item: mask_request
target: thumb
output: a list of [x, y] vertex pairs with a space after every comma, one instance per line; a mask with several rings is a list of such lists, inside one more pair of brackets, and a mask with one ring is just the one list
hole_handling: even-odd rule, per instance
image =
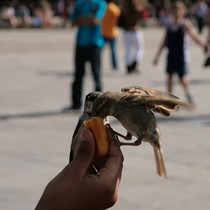
[[78, 138], [78, 147], [75, 158], [74, 159], [72, 162], [72, 163], [75, 167], [75, 173], [79, 173], [77, 175], [81, 177], [82, 176], [84, 176], [91, 165], [93, 161], [95, 150], [95, 143], [94, 138], [91, 132], [91, 131], [86, 128], [82, 127], [80, 133], [77, 138]]

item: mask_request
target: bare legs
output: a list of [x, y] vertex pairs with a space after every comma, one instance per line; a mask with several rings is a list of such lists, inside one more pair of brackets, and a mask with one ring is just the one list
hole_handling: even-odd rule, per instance
[[[188, 102], [191, 103], [193, 103], [193, 100], [189, 90], [189, 81], [186, 76], [181, 76], [183, 77], [179, 77], [179, 81], [183, 88]], [[167, 90], [169, 93], [173, 93], [173, 86], [174, 88], [173, 81], [173, 76], [172, 74], [168, 74], [167, 81]]]

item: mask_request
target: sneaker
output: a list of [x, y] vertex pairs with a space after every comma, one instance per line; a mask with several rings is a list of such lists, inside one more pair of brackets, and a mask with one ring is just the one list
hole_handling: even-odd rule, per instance
[[132, 71], [132, 69], [130, 65], [129, 64], [126, 68], [127, 70], [127, 74], [130, 74]]

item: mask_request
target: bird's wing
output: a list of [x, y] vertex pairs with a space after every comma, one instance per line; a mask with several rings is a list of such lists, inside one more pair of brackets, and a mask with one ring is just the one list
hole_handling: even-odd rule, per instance
[[158, 112], [166, 116], [170, 116], [171, 112], [176, 110], [179, 106], [182, 106], [189, 109], [194, 109], [193, 105], [188, 103], [181, 100], [176, 96], [166, 92], [146, 87], [142, 86], [129, 86], [131, 87], [126, 87], [121, 89], [122, 95], [126, 101], [128, 100], [134, 103], [141, 104], [145, 104], [150, 107], [153, 111]]

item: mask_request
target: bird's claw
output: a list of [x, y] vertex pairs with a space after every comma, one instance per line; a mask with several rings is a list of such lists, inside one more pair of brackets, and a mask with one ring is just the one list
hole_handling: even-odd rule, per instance
[[136, 146], [140, 145], [142, 141], [139, 139], [138, 139], [133, 142], [122, 142], [118, 140], [118, 145], [121, 146]]
[[136, 146], [140, 145], [142, 141], [140, 140], [142, 139], [138, 139], [133, 142], [124, 142], [120, 141], [118, 137], [120, 137], [126, 140], [130, 140], [132, 139], [132, 135], [129, 133], [125, 136], [119, 133], [112, 129], [110, 124], [106, 124], [106, 126], [109, 126], [109, 128], [112, 132], [113, 133], [112, 137], [112, 141], [117, 142], [115, 143], [119, 146]]
[[138, 139], [134, 142], [134, 146], [136, 146], [140, 145], [142, 141], [139, 139]]
[[123, 134], [122, 134], [114, 130], [109, 123], [105, 125], [108, 126], [111, 131], [112, 131], [114, 135], [118, 136], [126, 140], [131, 140], [132, 138], [132, 134], [128, 133], [127, 134], [125, 137]]

